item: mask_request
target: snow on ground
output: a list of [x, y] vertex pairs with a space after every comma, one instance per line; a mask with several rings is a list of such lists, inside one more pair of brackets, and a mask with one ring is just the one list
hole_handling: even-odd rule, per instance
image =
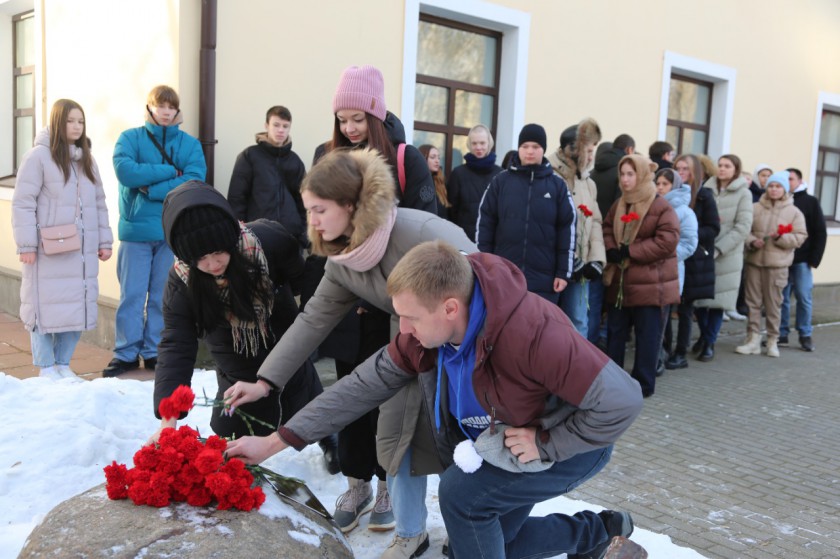
[[[152, 382], [100, 378], [90, 382], [33, 378], [22, 380], [0, 373], [0, 408], [3, 412], [3, 435], [0, 439], [0, 559], [15, 559], [29, 534], [53, 507], [65, 500], [104, 482], [103, 467], [115, 460], [131, 467], [133, 455], [160, 424], [152, 414]], [[322, 466], [320, 447], [312, 445], [300, 453], [288, 449], [266, 461], [265, 465], [278, 473], [303, 479], [329, 511], [333, 511], [337, 497], [347, 488], [342, 475], [330, 476]], [[669, 537], [637, 528], [632, 538], [645, 547], [651, 559], [690, 559], [703, 558], [698, 552], [674, 545]], [[392, 538], [392, 533], [376, 533], [365, 530], [365, 517], [348, 538], [357, 559], [377, 559]], [[437, 476], [431, 476], [427, 504], [429, 511], [428, 528], [432, 542], [431, 548], [422, 558], [439, 558], [445, 531], [437, 505]], [[601, 510], [596, 506], [560, 497], [535, 506], [535, 516], [558, 512], [570, 514], [585, 509]], [[305, 519], [275, 497], [268, 500], [259, 513], [290, 516], [304, 528], [299, 537], [304, 538], [310, 533]], [[199, 396], [203, 391], [212, 396], [216, 391], [215, 374], [211, 371], [195, 371], [192, 387]], [[210, 408], [196, 407], [186, 422], [208, 436]]]

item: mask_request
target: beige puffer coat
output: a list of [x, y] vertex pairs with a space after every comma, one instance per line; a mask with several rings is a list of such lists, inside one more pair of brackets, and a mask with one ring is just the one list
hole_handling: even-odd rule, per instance
[[[95, 182], [90, 181], [79, 163], [82, 149], [71, 145], [72, 171], [69, 180], [65, 180], [64, 173], [52, 158], [49, 147], [49, 131], [45, 128], [36, 136], [35, 145], [25, 156], [18, 171], [12, 202], [12, 226], [18, 253], [37, 252], [35, 264], [22, 264], [21, 306], [20, 316], [26, 328], [43, 334], [94, 329], [97, 321], [98, 277], [99, 266], [98, 253], [99, 248], [111, 249], [113, 237], [109, 222], [103, 186], [94, 161]], [[77, 179], [80, 193], [80, 215], [77, 224], [82, 240], [82, 251], [50, 255], [44, 254], [40, 245], [39, 228], [73, 223], [76, 210]]]
[[[602, 217], [597, 201], [597, 189], [595, 183], [589, 176], [588, 172], [582, 173], [580, 178], [576, 175], [575, 167], [567, 161], [559, 149], [547, 157], [556, 172], [565, 180], [573, 198], [574, 204], [577, 210], [576, 243], [576, 256], [586, 263], [595, 261], [600, 262], [602, 266], [606, 263], [606, 257], [602, 227]], [[580, 208], [582, 204], [592, 212], [592, 216], [585, 216]]]
[[[746, 240], [746, 260], [748, 264], [759, 267], [770, 267], [783, 268], [788, 267], [793, 263], [794, 251], [808, 238], [804, 215], [794, 204], [792, 195], [786, 194], [784, 198], [774, 202], [770, 200], [765, 192], [753, 207], [753, 219], [751, 231]], [[793, 225], [793, 232], [785, 234], [774, 240], [772, 236], [777, 234], [779, 225]], [[751, 242], [759, 239], [764, 240], [764, 247], [760, 249], [751, 248]]]
[[744, 243], [752, 225], [753, 204], [747, 181], [742, 176], [735, 179], [719, 193], [716, 178], [712, 177], [703, 186], [711, 191], [718, 207], [721, 226], [719, 234], [715, 237], [715, 299], [704, 299], [695, 301], [695, 306], [728, 310], [735, 309], [744, 261]]

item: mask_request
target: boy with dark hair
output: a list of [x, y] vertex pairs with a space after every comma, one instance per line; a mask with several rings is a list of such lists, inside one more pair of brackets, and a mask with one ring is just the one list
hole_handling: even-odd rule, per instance
[[655, 141], [649, 148], [649, 156], [652, 161], [658, 165], [658, 169], [671, 168], [673, 167], [673, 160], [676, 156], [675, 149], [670, 143], [663, 141]]
[[795, 250], [792, 264], [789, 269], [788, 282], [783, 291], [779, 345], [787, 347], [790, 328], [790, 295], [792, 290], [796, 299], [796, 329], [798, 330], [800, 346], [803, 351], [812, 352], [814, 348], [812, 337], [812, 308], [813, 270], [820, 265], [826, 247], [827, 237], [826, 222], [818, 199], [808, 193], [807, 184], [802, 181], [802, 172], [795, 168], [788, 168], [790, 189], [794, 205], [804, 215], [808, 237], [800, 247]]
[[248, 222], [263, 218], [280, 222], [303, 246], [307, 245], [305, 228], [306, 220], [300, 193], [300, 185], [305, 175], [305, 166], [292, 147], [290, 134], [292, 115], [286, 107], [278, 105], [267, 109], [264, 132], [255, 134], [256, 144], [244, 149], [236, 159], [229, 186], [227, 198], [239, 220]]

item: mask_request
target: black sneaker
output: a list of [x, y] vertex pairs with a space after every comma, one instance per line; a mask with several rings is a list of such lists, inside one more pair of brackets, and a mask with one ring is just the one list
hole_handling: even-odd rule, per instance
[[[777, 341], [777, 345], [783, 347], [789, 347], [789, 337], [786, 335], [780, 335]], [[802, 341], [800, 337], [800, 344], [801, 342]]]
[[126, 372], [138, 369], [140, 367], [138, 358], [132, 361], [123, 361], [117, 358], [113, 358], [109, 363], [107, 367], [102, 371], [102, 377], [116, 377]]
[[143, 364], [145, 369], [151, 371], [155, 371], [157, 361], [157, 357], [150, 357], [148, 358], [144, 358], [143, 360]]
[[597, 513], [603, 523], [608, 535], [608, 539], [594, 548], [585, 553], [569, 555], [569, 559], [601, 559], [612, 541], [615, 537], [627, 538], [633, 533], [634, 527], [630, 513], [607, 510]]
[[[803, 336], [799, 338], [800, 348], [804, 351], [809, 352], [813, 352], [815, 348], [813, 344], [811, 336]], [[779, 345], [782, 345], [780, 338]]]

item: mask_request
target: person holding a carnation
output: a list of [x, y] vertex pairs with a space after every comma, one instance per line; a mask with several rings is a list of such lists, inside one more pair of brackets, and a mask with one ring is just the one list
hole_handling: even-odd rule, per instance
[[603, 231], [607, 262], [603, 280], [607, 289], [608, 325], [607, 354], [622, 367], [624, 363], [625, 345], [631, 324], [635, 327], [636, 351], [631, 375], [640, 383], [644, 397], [654, 395], [655, 379], [664, 325], [671, 305], [678, 303], [680, 299], [678, 270], [676, 253], [680, 232], [679, 218], [667, 199], [658, 195], [653, 180], [656, 165], [643, 155], [627, 155], [619, 162], [619, 184], [623, 195], [612, 205], [604, 220]]
[[767, 180], [765, 191], [753, 206], [752, 227], [746, 241], [746, 275], [745, 296], [749, 311], [746, 342], [735, 349], [737, 353], [747, 355], [761, 353], [761, 340], [760, 327], [762, 305], [765, 311], [767, 336], [767, 357], [779, 357], [778, 343], [783, 289], [787, 284], [789, 268], [793, 262], [794, 251], [808, 238], [804, 215], [793, 203], [793, 198], [789, 193], [789, 171], [781, 171], [772, 174]]
[[[199, 339], [203, 339], [216, 363], [218, 387], [217, 400], [222, 400], [225, 390], [239, 380], [255, 382], [258, 369], [298, 314], [292, 287], [304, 271], [298, 241], [278, 222], [260, 219], [246, 224], [238, 221], [226, 198], [209, 184], [194, 180], [183, 184], [169, 193], [164, 201], [162, 219], [165, 238], [177, 258], [170, 272], [163, 299], [164, 324], [155, 374], [154, 412], [161, 421], [161, 429], [175, 426], [177, 418], [161, 417], [160, 403], [182, 385], [189, 386], [196, 360]], [[242, 406], [242, 411], [259, 420], [247, 423], [240, 414], [226, 414], [221, 405], [212, 407], [211, 427], [216, 434], [226, 437], [272, 432], [279, 423], [287, 419], [324, 390], [313, 364], [307, 359], [296, 371], [281, 394], [266, 383], [259, 383], [267, 397]], [[333, 474], [338, 471], [336, 441], [330, 436], [321, 441], [327, 467]], [[152, 437], [157, 441], [160, 430]]]

